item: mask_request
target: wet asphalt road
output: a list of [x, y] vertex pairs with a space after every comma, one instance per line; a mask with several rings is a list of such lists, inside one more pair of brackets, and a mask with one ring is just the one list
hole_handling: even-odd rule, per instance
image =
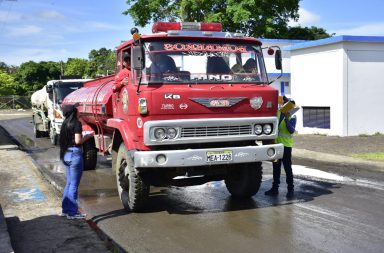
[[[263, 192], [271, 186], [271, 165], [266, 162], [261, 190], [252, 199], [240, 201], [233, 200], [227, 191], [223, 182], [213, 182], [198, 186], [162, 188], [152, 188], [148, 206], [143, 213], [125, 213], [117, 197], [115, 178], [110, 169], [111, 163], [108, 159], [100, 157], [97, 169], [93, 171], [85, 171], [82, 180], [80, 190], [81, 205], [103, 231], [124, 249], [129, 252], [383, 252], [384, 244], [384, 187], [340, 182], [335, 182], [318, 179], [295, 179], [296, 198], [288, 202], [285, 197], [286, 190], [284, 184], [281, 185], [281, 192], [278, 198], [265, 197]], [[0, 124], [26, 147], [27, 151], [38, 164], [51, 172], [62, 184], [64, 176], [58, 157], [58, 149], [51, 145], [48, 138], [34, 139], [31, 117], [6, 120], [0, 116]], [[382, 175], [378, 175], [377, 181], [384, 182]]]

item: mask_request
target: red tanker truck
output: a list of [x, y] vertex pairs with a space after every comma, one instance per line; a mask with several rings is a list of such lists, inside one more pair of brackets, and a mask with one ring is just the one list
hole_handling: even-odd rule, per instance
[[[210, 181], [223, 180], [232, 196], [241, 198], [254, 196], [259, 189], [262, 179], [262, 161], [272, 161], [283, 156], [283, 145], [274, 143], [278, 129], [277, 125], [278, 91], [270, 86], [260, 43], [257, 39], [246, 37], [237, 33], [222, 32], [221, 23], [192, 23], [158, 22], [153, 25], [153, 35], [140, 35], [135, 27], [131, 32], [133, 38], [117, 47], [117, 57], [116, 68], [117, 74], [122, 68], [122, 61], [127, 54], [131, 57], [131, 66], [128, 84], [116, 89], [114, 76], [108, 76], [85, 83], [84, 87], [72, 93], [65, 98], [63, 104], [79, 104], [78, 110], [86, 128], [95, 132], [95, 138], [84, 145], [86, 169], [96, 168], [97, 154], [112, 154], [112, 169], [116, 174], [118, 193], [125, 209], [135, 211], [142, 208], [148, 198], [150, 186], [184, 186], [202, 184]], [[268, 48], [268, 54], [275, 54], [276, 69], [281, 69], [281, 51]]]

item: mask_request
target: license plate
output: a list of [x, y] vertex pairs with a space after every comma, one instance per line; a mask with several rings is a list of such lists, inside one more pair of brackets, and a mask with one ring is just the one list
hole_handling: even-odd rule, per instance
[[232, 161], [232, 151], [228, 150], [224, 151], [208, 151], [207, 154], [207, 162], [223, 162]]

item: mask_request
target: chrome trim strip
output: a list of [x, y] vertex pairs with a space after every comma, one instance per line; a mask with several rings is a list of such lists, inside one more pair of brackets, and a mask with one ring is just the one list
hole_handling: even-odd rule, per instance
[[[248, 117], [246, 118], [220, 118], [198, 119], [167, 120], [151, 121], [144, 122], [144, 144], [148, 146], [157, 145], [173, 145], [177, 144], [200, 143], [225, 142], [232, 141], [255, 140], [269, 140], [277, 138], [277, 117]], [[268, 123], [273, 125], [273, 132], [269, 135], [258, 135], [253, 134], [245, 135], [215, 136], [189, 137], [181, 138], [180, 135], [181, 128], [206, 127], [223, 127], [251, 125], [252, 133], [255, 124], [266, 124]], [[174, 139], [169, 140], [165, 139], [161, 141], [156, 141], [153, 132], [154, 127], [168, 127], [177, 128], [179, 131], [178, 136]]]

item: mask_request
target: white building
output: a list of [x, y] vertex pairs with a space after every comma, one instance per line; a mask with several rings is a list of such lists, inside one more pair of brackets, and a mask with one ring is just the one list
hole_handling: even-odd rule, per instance
[[301, 43], [283, 48], [291, 52], [290, 66], [291, 74], [291, 96], [302, 109], [297, 114], [297, 129], [299, 133], [318, 133], [330, 135], [349, 136], [364, 134], [384, 133], [384, 121], [382, 104], [384, 93], [384, 78], [380, 75], [384, 73], [384, 37], [364, 36], [338, 36], [320, 40]]

